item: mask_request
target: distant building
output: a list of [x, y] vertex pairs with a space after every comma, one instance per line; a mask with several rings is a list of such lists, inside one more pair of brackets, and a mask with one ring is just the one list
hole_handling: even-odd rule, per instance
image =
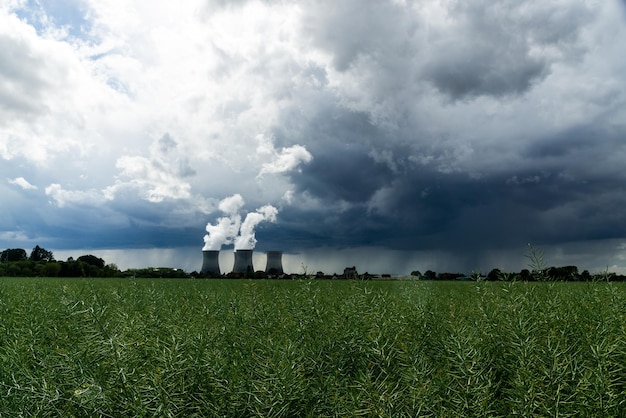
[[358, 278], [358, 274], [355, 266], [351, 266], [353, 267], [346, 267], [344, 270], [344, 278], [347, 279], [356, 279]]

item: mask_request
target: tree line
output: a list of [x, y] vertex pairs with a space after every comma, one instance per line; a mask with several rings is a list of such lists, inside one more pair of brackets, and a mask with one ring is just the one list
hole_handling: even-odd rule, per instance
[[29, 255], [23, 248], [6, 249], [0, 253], [0, 277], [158, 277], [181, 278], [190, 277], [187, 273], [179, 269], [164, 267], [153, 268], [129, 269], [122, 271], [113, 263], [107, 264], [104, 259], [90, 254], [82, 255], [75, 259], [71, 256], [65, 261], [56, 260], [52, 251], [47, 250], [37, 245], [32, 250]]
[[552, 266], [539, 269], [523, 269], [519, 272], [508, 272], [495, 268], [486, 274], [476, 271], [468, 275], [461, 273], [449, 273], [445, 272], [439, 273], [429, 270], [425, 271], [423, 274], [417, 270], [411, 272], [411, 276], [420, 280], [457, 280], [480, 281], [626, 281], [626, 276], [606, 271], [592, 274], [587, 269], [579, 273], [577, 266], [566, 266], [556, 267]]
[[[19, 248], [6, 249], [0, 253], [0, 277], [115, 277], [138, 278], [204, 278], [213, 276], [195, 272], [187, 273], [180, 269], [165, 267], [149, 267], [122, 271], [113, 263], [108, 264], [101, 258], [90, 254], [82, 255], [75, 259], [71, 256], [65, 261], [56, 261], [53, 252], [36, 245], [28, 255], [26, 250]], [[546, 267], [542, 255], [536, 250], [532, 249], [530, 269], [523, 269], [519, 272], [506, 272], [496, 268], [486, 274], [476, 271], [468, 275], [461, 273], [436, 272], [428, 270], [422, 274], [418, 269], [409, 273], [413, 278], [421, 280], [513, 281], [626, 281], [626, 276], [606, 271], [593, 274], [586, 270], [579, 273], [577, 266]], [[270, 278], [265, 272], [260, 271], [244, 275], [229, 274], [224, 277]], [[348, 277], [334, 275], [326, 276], [321, 272], [317, 272], [316, 279], [329, 278], [337, 279]], [[288, 275], [280, 276], [286, 279], [292, 278], [309, 277], [305, 272], [301, 275]], [[358, 275], [354, 278], [365, 279], [373, 278], [368, 273]]]

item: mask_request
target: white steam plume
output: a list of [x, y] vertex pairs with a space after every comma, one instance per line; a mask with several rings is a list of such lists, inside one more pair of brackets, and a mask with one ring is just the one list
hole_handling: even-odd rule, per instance
[[235, 244], [235, 249], [253, 249], [257, 241], [255, 237], [255, 229], [258, 224], [264, 221], [275, 222], [278, 212], [276, 208], [270, 205], [266, 205], [259, 208], [254, 212], [248, 213], [242, 224], [240, 212], [244, 205], [244, 201], [241, 195], [236, 194], [221, 200], [217, 208], [226, 215], [217, 219], [215, 224], [208, 223], [206, 226], [207, 235], [204, 236], [204, 244], [203, 251], [212, 250], [220, 250], [223, 245]]
[[235, 249], [253, 249], [255, 246], [257, 241], [255, 237], [255, 227], [260, 223], [264, 221], [275, 222], [278, 211], [276, 208], [270, 205], [265, 205], [253, 212], [247, 214], [243, 223], [241, 224], [239, 236], [235, 240]]
[[223, 245], [232, 244], [237, 236], [241, 223], [241, 217], [239, 212], [245, 203], [241, 195], [236, 194], [221, 200], [218, 206], [219, 210], [227, 215], [218, 219], [215, 225], [208, 223], [206, 227], [208, 234], [204, 236], [204, 240], [205, 244], [202, 250], [220, 250]]

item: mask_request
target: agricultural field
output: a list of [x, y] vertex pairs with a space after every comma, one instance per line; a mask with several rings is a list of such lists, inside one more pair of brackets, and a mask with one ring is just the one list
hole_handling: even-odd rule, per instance
[[626, 409], [626, 286], [622, 283], [593, 282], [578, 283], [393, 281], [314, 281], [151, 279], [90, 279], [0, 278], [0, 417], [33, 416], [117, 417], [121, 416], [226, 417], [234, 416], [293, 417], [377, 416], [401, 417], [516, 416], [620, 416]]

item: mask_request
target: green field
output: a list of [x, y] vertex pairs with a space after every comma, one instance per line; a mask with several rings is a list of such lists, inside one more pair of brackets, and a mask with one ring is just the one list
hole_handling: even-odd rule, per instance
[[58, 279], [0, 278], [0, 416], [179, 416], [278, 416], [291, 417], [378, 416], [405, 417], [422, 416], [621, 416], [626, 410], [626, 286], [620, 283], [503, 283], [390, 281], [386, 282], [339, 281]]

